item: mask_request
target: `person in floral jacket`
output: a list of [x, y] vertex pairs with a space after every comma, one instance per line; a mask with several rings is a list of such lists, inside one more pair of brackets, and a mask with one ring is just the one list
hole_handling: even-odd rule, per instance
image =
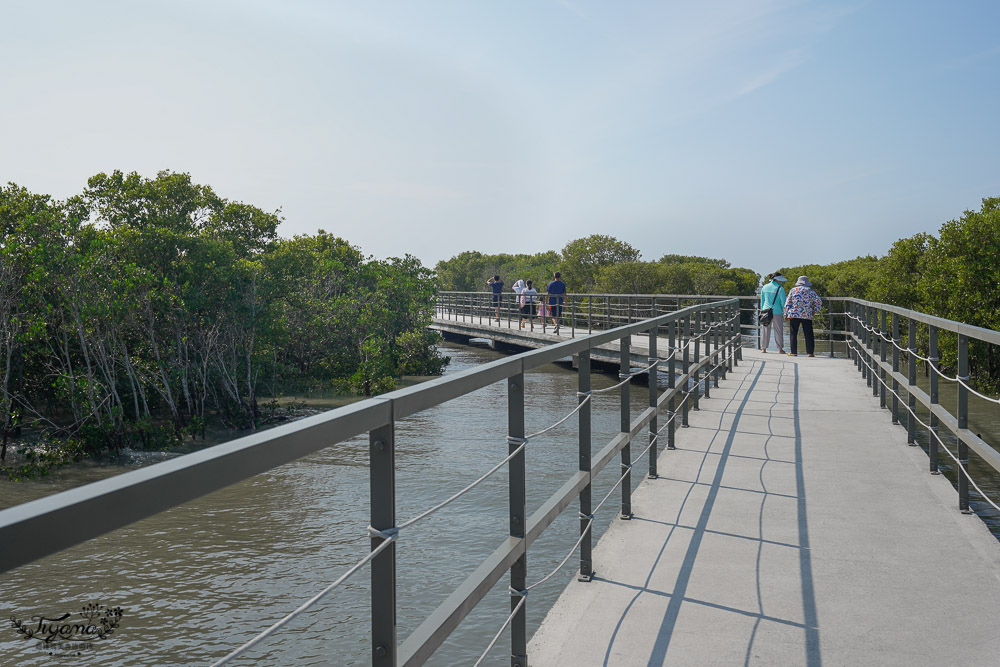
[[785, 318], [790, 323], [790, 349], [789, 356], [797, 356], [797, 336], [800, 325], [804, 334], [806, 350], [809, 357], [814, 357], [814, 351], [815, 345], [812, 322], [812, 317], [820, 312], [822, 305], [822, 300], [811, 287], [811, 283], [806, 276], [800, 276], [797, 280], [794, 287], [789, 291], [784, 308]]

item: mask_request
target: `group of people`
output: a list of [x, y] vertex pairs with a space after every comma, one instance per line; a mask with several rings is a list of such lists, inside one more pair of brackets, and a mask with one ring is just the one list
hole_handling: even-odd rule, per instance
[[798, 334], [800, 327], [804, 335], [806, 352], [809, 357], [814, 357], [815, 345], [812, 318], [821, 311], [822, 300], [812, 288], [812, 284], [806, 276], [800, 276], [791, 290], [785, 293], [784, 284], [787, 280], [780, 272], [768, 275], [760, 296], [762, 313], [770, 309], [771, 318], [768, 324], [761, 323], [761, 351], [766, 353], [772, 334], [781, 354], [785, 353], [783, 335], [784, 320], [788, 319], [790, 330], [790, 349], [789, 356], [798, 356]]
[[[536, 315], [542, 317], [543, 325], [547, 316], [554, 325], [553, 332], [557, 334], [567, 292], [566, 284], [562, 279], [561, 273], [557, 271], [554, 275], [553, 280], [547, 284], [545, 295], [548, 300], [539, 302], [539, 292], [533, 287], [533, 281], [520, 279], [516, 281], [512, 288], [515, 294], [515, 298], [520, 312], [519, 325], [523, 329], [526, 320], [532, 320]], [[495, 310], [496, 321], [500, 322], [500, 311], [502, 302], [504, 283], [498, 274], [486, 281], [492, 292], [492, 304]]]

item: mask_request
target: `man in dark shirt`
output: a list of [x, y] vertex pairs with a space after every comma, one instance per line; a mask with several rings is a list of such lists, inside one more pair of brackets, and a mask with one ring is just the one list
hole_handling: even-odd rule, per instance
[[549, 283], [546, 291], [548, 296], [549, 314], [552, 319], [555, 326], [553, 333], [559, 334], [559, 319], [563, 311], [564, 298], [567, 293], [566, 285], [561, 278], [561, 273], [557, 271], [554, 275], [554, 280]]
[[492, 301], [495, 311], [496, 321], [500, 323], [500, 309], [502, 298], [502, 292], [504, 284], [499, 275], [496, 275], [487, 281], [487, 283], [492, 289]]

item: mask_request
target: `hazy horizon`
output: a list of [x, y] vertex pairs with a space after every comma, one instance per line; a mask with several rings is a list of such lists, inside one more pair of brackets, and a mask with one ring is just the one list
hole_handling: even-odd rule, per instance
[[3, 15], [12, 29], [0, 47], [6, 63], [0, 119], [0, 179], [60, 198], [81, 191], [90, 175], [121, 169], [152, 177], [161, 169], [187, 173], [225, 197], [284, 212], [283, 237], [326, 229], [378, 257], [414, 254], [429, 267], [464, 250], [519, 253], [560, 250], [568, 241], [599, 232], [629, 242], [652, 261], [667, 253], [719, 257], [766, 274], [778, 266], [830, 262], [885, 253], [896, 239], [931, 231], [1000, 192], [1000, 40], [995, 33], [1000, 5], [983, 1], [944, 6], [929, 2], [641, 2], [619, 5], [580, 1], [477, 3], [220, 2], [205, 4], [183, 0], [165, 5], [54, 2], [7, 4]]

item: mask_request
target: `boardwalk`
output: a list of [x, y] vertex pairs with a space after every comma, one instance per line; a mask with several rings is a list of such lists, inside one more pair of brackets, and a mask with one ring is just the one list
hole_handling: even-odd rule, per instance
[[926, 455], [919, 447], [906, 447], [905, 430], [892, 425], [849, 361], [824, 358], [793, 358], [744, 350], [745, 360], [691, 417], [691, 427], [678, 433], [678, 450], [661, 454], [660, 479], [645, 481], [633, 496], [634, 520], [616, 520], [595, 548], [596, 578], [591, 583], [572, 582], [545, 619], [529, 646], [532, 665], [698, 665], [992, 665], [1000, 662], [1000, 636], [994, 631], [1000, 615], [1000, 546], [978, 518], [957, 511], [954, 490], [944, 477], [928, 475]]
[[[493, 319], [459, 315], [449, 319], [435, 317], [430, 327], [445, 334], [451, 334], [468, 337], [487, 337], [497, 343], [532, 349], [537, 349], [575, 337], [582, 337], [588, 334], [587, 329], [575, 329], [562, 325], [558, 334], [553, 333], [553, 327], [550, 325], [544, 329], [541, 324], [536, 323], [533, 329], [529, 327], [519, 328], [515, 319], [511, 324], [505, 318], [498, 323]], [[633, 366], [639, 367], [647, 364], [649, 337], [645, 335], [636, 335], [631, 337], [632, 360]], [[616, 365], [619, 361], [619, 342], [610, 342], [592, 351], [593, 360]], [[668, 349], [668, 339], [662, 334], [658, 339], [658, 349]]]

